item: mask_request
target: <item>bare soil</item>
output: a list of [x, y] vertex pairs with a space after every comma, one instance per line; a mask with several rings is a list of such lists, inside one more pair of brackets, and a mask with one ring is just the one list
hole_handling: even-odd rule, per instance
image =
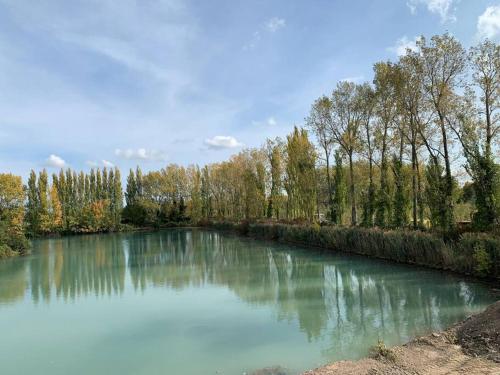
[[482, 313], [471, 317], [444, 331], [415, 339], [405, 345], [397, 346], [387, 350], [378, 350], [373, 358], [368, 358], [357, 361], [340, 361], [305, 373], [302, 375], [363, 375], [392, 374], [396, 375], [453, 374], [481, 375], [485, 374], [500, 375], [500, 300], [490, 306]]

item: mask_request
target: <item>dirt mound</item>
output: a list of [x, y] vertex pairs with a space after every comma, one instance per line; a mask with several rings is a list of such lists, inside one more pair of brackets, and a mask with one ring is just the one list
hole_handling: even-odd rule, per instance
[[457, 330], [457, 338], [465, 353], [472, 356], [483, 356], [500, 364], [500, 300], [489, 307], [481, 314], [468, 318]]
[[252, 375], [290, 375], [291, 373], [290, 371], [280, 366], [276, 366], [274, 367], [270, 367], [257, 370], [249, 374]]
[[444, 331], [417, 338], [404, 345], [391, 348], [387, 348], [379, 343], [377, 354], [374, 358], [368, 358], [357, 361], [340, 361], [315, 370], [306, 372], [305, 375], [371, 375], [380, 374], [403, 375], [433, 375], [440, 374], [445, 375], [456, 374], [479, 375], [487, 374], [494, 375], [500, 375], [500, 362], [499, 358], [500, 340], [500, 300], [483, 312], [466, 320]]

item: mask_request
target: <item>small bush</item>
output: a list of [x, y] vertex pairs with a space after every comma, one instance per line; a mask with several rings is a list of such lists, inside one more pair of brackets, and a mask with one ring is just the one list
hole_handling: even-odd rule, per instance
[[5, 244], [0, 244], [0, 259], [10, 257], [16, 254], [10, 247]]
[[474, 248], [473, 257], [475, 263], [474, 268], [475, 271], [478, 275], [483, 276], [488, 274], [491, 267], [492, 263], [490, 256], [481, 244], [477, 244]]
[[371, 347], [369, 351], [369, 355], [371, 358], [378, 359], [386, 359], [391, 361], [395, 361], [396, 358], [394, 353], [391, 349], [387, 348], [383, 341], [379, 339], [377, 344]]

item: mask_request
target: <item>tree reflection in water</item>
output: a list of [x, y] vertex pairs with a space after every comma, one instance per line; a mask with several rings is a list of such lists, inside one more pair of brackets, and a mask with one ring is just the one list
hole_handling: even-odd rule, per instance
[[34, 242], [34, 255], [0, 263], [0, 304], [14, 303], [28, 294], [35, 303], [49, 303], [55, 298], [72, 300], [91, 295], [99, 296], [125, 293], [127, 288], [134, 293], [161, 287], [177, 290], [213, 285], [229, 289], [242, 300], [251, 305], [271, 306], [278, 321], [296, 323], [310, 341], [324, 340], [331, 343], [324, 349], [327, 356], [348, 356], [349, 348], [368, 338], [374, 342], [391, 332], [400, 341], [427, 330], [437, 329], [461, 319], [492, 300], [485, 287], [463, 281], [447, 274], [345, 255], [328, 254], [265, 242], [254, 241], [210, 231], [196, 230], [170, 230], [156, 233], [141, 233], [85, 236], [40, 240]]

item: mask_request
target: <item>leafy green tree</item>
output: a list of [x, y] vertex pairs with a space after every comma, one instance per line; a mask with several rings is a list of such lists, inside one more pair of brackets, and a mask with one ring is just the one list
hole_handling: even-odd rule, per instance
[[37, 190], [38, 196], [39, 208], [38, 206], [39, 223], [38, 232], [41, 234], [46, 234], [51, 232], [51, 222], [49, 214], [48, 186], [48, 175], [45, 169], [39, 173]]
[[[25, 253], [29, 250], [29, 245], [25, 237], [24, 230], [24, 205], [25, 196], [21, 177], [10, 174], [0, 174], [0, 257], [12, 255], [12, 252]], [[33, 178], [31, 175], [31, 183], [36, 179], [36, 174]]]
[[405, 187], [405, 177], [403, 167], [403, 163], [401, 158], [394, 154], [392, 164], [395, 186], [393, 209], [393, 218], [392, 223], [393, 227], [398, 228], [404, 228], [407, 224], [407, 216], [408, 200]]
[[207, 166], [202, 169], [201, 184], [201, 189], [202, 211], [202, 216], [207, 219], [212, 217], [212, 203], [210, 183], [210, 177], [209, 170]]
[[343, 150], [348, 158], [349, 166], [349, 179], [351, 210], [351, 225], [357, 225], [356, 183], [354, 175], [354, 153], [358, 148], [360, 144], [359, 134], [364, 114], [360, 98], [360, 91], [361, 87], [346, 81], [339, 82], [332, 94], [332, 120], [330, 130], [331, 137]]
[[376, 100], [375, 109], [375, 114], [377, 118], [375, 133], [375, 142], [380, 155], [380, 179], [379, 188], [376, 199], [375, 220], [375, 226], [384, 227], [389, 224], [391, 215], [391, 191], [389, 177], [389, 163], [388, 156], [392, 135], [392, 131], [395, 125], [396, 118], [398, 114], [398, 109], [395, 105], [397, 98], [396, 92], [397, 82], [397, 75], [393, 64], [386, 62], [379, 62], [374, 65], [374, 69], [375, 75], [374, 79]]
[[62, 208], [57, 189], [57, 176], [54, 174], [52, 177], [52, 184], [50, 188], [50, 194], [49, 192], [50, 201], [49, 212], [50, 218], [51, 232], [56, 233], [61, 232], [63, 228]]
[[198, 166], [193, 166], [188, 169], [189, 178], [190, 182], [190, 201], [187, 208], [188, 214], [192, 222], [197, 223], [201, 220], [202, 216], [202, 210], [201, 187], [201, 174], [200, 170]]
[[342, 162], [342, 155], [340, 151], [336, 151], [335, 156], [335, 171], [333, 183], [334, 186], [333, 191], [334, 193], [333, 198], [332, 217], [332, 221], [336, 224], [342, 224], [342, 218], [345, 210], [346, 192], [346, 186], [343, 167]]
[[134, 204], [137, 198], [137, 190], [134, 171], [131, 168], [128, 176], [127, 179], [125, 198], [126, 198], [126, 206], [130, 206]]
[[374, 162], [375, 144], [374, 140], [376, 127], [374, 123], [374, 114], [376, 103], [376, 94], [370, 85], [364, 84], [359, 87], [358, 97], [360, 110], [362, 114], [362, 123], [363, 131], [361, 131], [362, 146], [363, 150], [361, 153], [368, 159], [368, 187], [364, 198], [363, 207], [363, 213], [362, 222], [363, 226], [372, 227], [373, 223], [376, 206], [376, 189], [374, 181]]
[[288, 195], [289, 216], [292, 218], [298, 218], [313, 221], [316, 210], [316, 178], [315, 167], [316, 155], [314, 145], [309, 141], [307, 132], [304, 128], [299, 130], [296, 126], [292, 133], [287, 136], [287, 141], [286, 148], [287, 156], [286, 171], [287, 177], [285, 185]]
[[39, 209], [40, 205], [37, 184], [37, 177], [35, 171], [31, 170], [28, 181], [27, 188], [26, 214], [25, 214], [27, 230], [29, 235], [33, 236], [37, 234], [39, 230]]
[[273, 218], [280, 219], [280, 212], [282, 197], [282, 184], [283, 186], [282, 177], [283, 172], [282, 159], [283, 146], [280, 138], [275, 140], [267, 140], [266, 149], [270, 172], [270, 191], [267, 208], [267, 218]]
[[439, 163], [437, 159], [431, 159], [426, 168], [426, 177], [427, 183], [425, 191], [425, 195], [430, 214], [430, 220], [433, 227], [446, 231], [448, 227], [449, 216], [448, 211], [449, 207], [446, 200], [442, 198], [446, 194], [447, 188], [447, 181], [445, 176], [443, 173], [443, 167]]
[[306, 119], [307, 127], [312, 130], [323, 153], [323, 159], [325, 163], [327, 182], [328, 208], [329, 219], [331, 219], [333, 200], [333, 190], [330, 169], [330, 160], [333, 147], [333, 140], [331, 136], [330, 131], [333, 125], [332, 110], [333, 112], [332, 102], [328, 97], [322, 96], [313, 103], [309, 115]]
[[414, 51], [407, 51], [406, 55], [401, 57], [397, 66], [399, 75], [396, 87], [396, 92], [402, 117], [406, 123], [402, 134], [406, 142], [410, 145], [411, 151], [412, 181], [412, 210], [413, 228], [416, 229], [423, 224], [423, 209], [422, 188], [419, 164], [419, 149], [424, 145], [420, 135], [424, 130], [427, 119], [427, 112], [425, 108], [422, 69], [422, 62], [419, 53]]
[[143, 177], [141, 168], [138, 165], [136, 168], [135, 185], [136, 183], [136, 195], [138, 198], [142, 198], [143, 196], [144, 191], [143, 188]]
[[102, 175], [100, 170], [99, 167], [96, 171], [95, 192], [95, 200], [98, 201], [104, 198], [104, 190], [103, 186]]
[[[445, 202], [446, 209], [445, 214], [446, 220], [440, 223], [444, 231], [450, 231], [454, 227], [453, 204], [453, 178], [451, 168], [451, 159], [449, 149], [450, 138], [449, 129], [453, 121], [452, 117], [455, 98], [455, 90], [461, 83], [466, 63], [466, 54], [460, 43], [450, 34], [432, 37], [429, 45], [423, 37], [416, 43], [419, 49], [422, 66], [422, 75], [425, 98], [435, 113], [435, 122], [441, 137], [439, 157], [440, 155], [444, 162], [446, 182], [441, 199]], [[436, 156], [435, 150], [429, 149], [435, 160]], [[434, 166], [437, 161], [433, 161]]]
[[112, 177], [112, 205], [113, 219], [115, 228], [118, 228], [121, 222], [121, 216], [123, 208], [123, 193], [121, 181], [121, 174], [118, 168], [115, 168]]

